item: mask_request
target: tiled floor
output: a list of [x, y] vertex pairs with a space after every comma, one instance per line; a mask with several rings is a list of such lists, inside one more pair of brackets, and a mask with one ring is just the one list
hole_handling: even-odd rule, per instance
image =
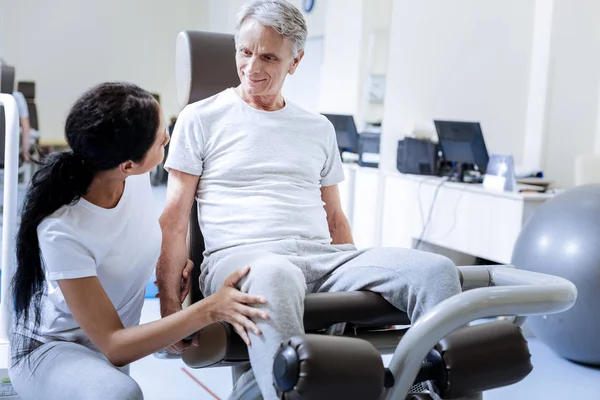
[[[534, 370], [525, 380], [514, 385], [485, 393], [484, 400], [508, 400], [545, 399], [550, 400], [579, 399], [600, 400], [600, 370], [581, 366], [562, 359], [546, 346], [534, 338], [528, 338]], [[144, 392], [146, 400], [205, 400], [226, 399], [232, 387], [230, 368], [190, 370], [179, 360], [165, 360], [150, 356], [132, 364], [131, 375], [138, 381]], [[158, 300], [147, 299], [143, 308], [142, 324], [159, 318]], [[156, 206], [162, 209], [165, 197], [165, 187], [156, 187], [154, 191], [154, 199]], [[203, 386], [199, 384], [181, 369], [187, 369]], [[384, 361], [390, 361], [387, 356]]]

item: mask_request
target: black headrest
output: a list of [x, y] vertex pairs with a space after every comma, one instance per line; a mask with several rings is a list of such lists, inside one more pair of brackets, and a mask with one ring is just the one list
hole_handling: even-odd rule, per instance
[[15, 78], [15, 67], [5, 64], [0, 63], [0, 93], [11, 94], [14, 92]]
[[17, 85], [17, 90], [22, 93], [25, 98], [28, 99], [35, 99], [35, 82], [31, 81], [19, 81]]
[[177, 94], [179, 103], [182, 108], [191, 103], [207, 98], [228, 88], [238, 86], [239, 80], [236, 69], [234, 36], [230, 34], [194, 31], [183, 31], [177, 36], [176, 49], [176, 72]]

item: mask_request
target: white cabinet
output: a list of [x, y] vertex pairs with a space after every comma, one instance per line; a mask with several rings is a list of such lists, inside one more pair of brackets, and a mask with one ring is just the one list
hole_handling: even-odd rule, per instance
[[385, 179], [385, 188], [383, 198], [383, 215], [381, 227], [382, 235], [381, 245], [388, 246], [411, 247], [413, 242], [422, 237], [423, 241], [455, 251], [501, 263], [510, 263], [515, 242], [524, 224], [537, 207], [553, 195], [496, 192], [485, 189], [480, 185], [446, 182], [441, 178], [388, 173]]
[[553, 196], [549, 194], [527, 194], [489, 191], [479, 185], [448, 182], [439, 177], [407, 175], [396, 172], [382, 172], [377, 169], [360, 167], [355, 164], [344, 165], [346, 180], [340, 186], [340, 193], [343, 209], [350, 222], [355, 243], [359, 249], [379, 246], [411, 248], [416, 240], [421, 238], [424, 242], [460, 253], [501, 263], [510, 263], [515, 242], [524, 224], [540, 204]]

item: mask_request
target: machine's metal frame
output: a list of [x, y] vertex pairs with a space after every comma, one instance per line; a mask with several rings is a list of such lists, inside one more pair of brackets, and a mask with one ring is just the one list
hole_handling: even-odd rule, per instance
[[[405, 398], [414, 382], [423, 360], [431, 349], [441, 340], [456, 329], [478, 319], [501, 316], [523, 316], [558, 313], [568, 310], [574, 305], [577, 298], [577, 290], [574, 284], [567, 280], [559, 277], [516, 269], [511, 266], [485, 266], [481, 267], [460, 267], [465, 283], [473, 284], [473, 278], [477, 279], [479, 287], [464, 292], [442, 302], [428, 312], [408, 330], [398, 345], [388, 367], [396, 379], [393, 387], [385, 390], [380, 398], [389, 400]], [[487, 283], [482, 278], [487, 271], [489, 277]]]

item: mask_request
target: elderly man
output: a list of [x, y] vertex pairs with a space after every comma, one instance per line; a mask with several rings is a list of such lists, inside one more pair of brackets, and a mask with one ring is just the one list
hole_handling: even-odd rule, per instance
[[[338, 291], [369, 290], [379, 293], [392, 304], [407, 313], [413, 321], [443, 300], [461, 291], [457, 270], [450, 260], [437, 255], [405, 249], [381, 248], [359, 251], [354, 246], [350, 228], [341, 207], [337, 185], [344, 177], [334, 129], [325, 117], [302, 109], [283, 97], [281, 91], [286, 76], [295, 72], [303, 57], [307, 31], [303, 15], [292, 5], [282, 0], [260, 0], [244, 4], [238, 16], [235, 36], [237, 69], [241, 83], [212, 97], [187, 106], [180, 114], [173, 134], [166, 168], [170, 171], [166, 206], [160, 222], [163, 230], [163, 250], [157, 269], [158, 286], [161, 293], [161, 314], [166, 316], [180, 310], [180, 281], [187, 258], [186, 230], [189, 211], [196, 198], [199, 214], [199, 223], [205, 237], [206, 257], [201, 269], [200, 286], [207, 297], [218, 290], [227, 276], [237, 269], [249, 265], [251, 270], [239, 285], [242, 291], [265, 296], [269, 304], [256, 306], [266, 309], [270, 319], [255, 321], [261, 333], [246, 332], [240, 323], [235, 329], [247, 340], [253, 370], [265, 399], [276, 399], [272, 378], [273, 357], [280, 341], [303, 332], [303, 303], [306, 293]], [[170, 351], [181, 351], [184, 346], [181, 342]]]

